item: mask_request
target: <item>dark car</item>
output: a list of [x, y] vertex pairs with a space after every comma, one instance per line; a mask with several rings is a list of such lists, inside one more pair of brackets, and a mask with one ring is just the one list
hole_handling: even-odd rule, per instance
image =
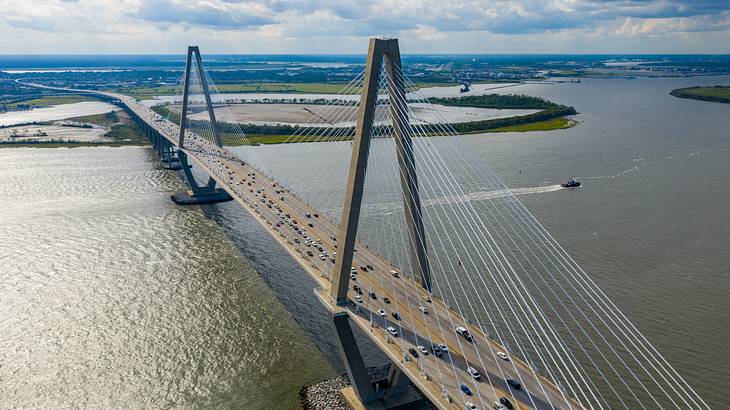
[[418, 352], [413, 348], [409, 348], [408, 351], [414, 358], [418, 358], [419, 356]]
[[471, 390], [470, 389], [467, 385], [464, 384], [460, 384], [460, 387], [461, 391], [467, 395], [471, 396], [472, 394]]
[[383, 299], [384, 303], [389, 304], [390, 304], [390, 299], [388, 297], [384, 297]]
[[521, 383], [518, 381], [514, 379], [508, 379], [507, 382], [512, 388], [516, 390], [520, 390], [521, 388]]
[[512, 409], [514, 408], [511, 402], [508, 398], [504, 397], [500, 397], [499, 402], [503, 405], [508, 409]]
[[369, 294], [371, 298], [375, 300], [376, 298], [377, 300], [377, 294], [376, 296], [375, 292], [370, 292]]
[[392, 317], [396, 320], [400, 320], [400, 315], [396, 312], [392, 312]]

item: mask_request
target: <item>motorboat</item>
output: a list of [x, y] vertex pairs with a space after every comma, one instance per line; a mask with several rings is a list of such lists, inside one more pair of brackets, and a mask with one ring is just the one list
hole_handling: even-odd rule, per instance
[[571, 179], [559, 185], [562, 187], [567, 188], [571, 188], [580, 187], [582, 183], [573, 179]]

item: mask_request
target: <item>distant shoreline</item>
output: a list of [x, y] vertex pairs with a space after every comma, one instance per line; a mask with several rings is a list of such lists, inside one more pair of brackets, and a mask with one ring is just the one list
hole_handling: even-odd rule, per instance
[[730, 86], [723, 86], [717, 85], [715, 86], [696, 86], [673, 89], [670, 93], [673, 97], [720, 103], [730, 104]]

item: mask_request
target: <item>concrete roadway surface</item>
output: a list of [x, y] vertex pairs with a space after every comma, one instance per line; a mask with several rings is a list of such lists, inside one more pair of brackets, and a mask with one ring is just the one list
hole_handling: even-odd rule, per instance
[[[398, 358], [412, 380], [417, 377], [430, 379], [432, 383], [425, 383], [438, 398], [448, 394], [456, 402], [450, 405], [443, 398], [439, 405], [463, 409], [469, 401], [481, 409], [498, 407], [493, 403], [506, 396], [518, 409], [582, 409], [578, 403], [567, 396], [563, 396], [555, 385], [543, 377], [534, 374], [524, 362], [515, 357], [499, 358], [495, 353], [506, 351], [496, 342], [487, 338], [476, 328], [439, 300], [426, 301], [427, 292], [414, 281], [400, 273], [397, 278], [388, 273], [393, 269], [388, 262], [358, 242], [353, 262], [356, 273], [348, 294], [352, 303], [348, 307], [352, 320], [366, 321], [372, 338], [382, 347], [389, 347]], [[255, 215], [288, 249], [327, 290], [335, 266], [330, 260], [335, 253], [337, 227], [322, 215], [313, 216], [318, 212], [285, 188], [277, 185], [263, 174], [203, 138], [188, 132], [185, 141], [185, 150], [191, 158], [218, 179], [224, 189]], [[117, 98], [174, 144], [178, 142], [179, 127], [130, 97], [113, 93], [102, 93]], [[423, 344], [429, 351], [431, 344], [445, 343], [449, 349], [440, 356], [418, 352], [418, 359], [406, 352]], [[456, 333], [455, 326], [465, 326], [474, 338], [472, 343]], [[483, 375], [479, 381], [475, 380], [465, 371], [469, 365], [475, 368]], [[517, 379], [523, 387], [519, 390], [511, 389], [506, 379]], [[469, 397], [461, 391], [460, 384], [466, 384], [473, 393]], [[398, 330], [397, 338], [385, 330], [389, 325]], [[324, 260], [320, 259], [319, 247], [329, 255]], [[352, 288], [355, 283], [362, 288], [361, 296]], [[393, 319], [392, 312], [399, 312], [400, 320]], [[385, 318], [377, 313], [378, 308], [385, 310]], [[307, 239], [313, 240], [316, 245], [304, 245]], [[369, 292], [375, 292], [377, 300], [371, 298]], [[356, 302], [358, 295], [362, 297], [363, 303]], [[364, 272], [361, 266], [373, 267]], [[423, 305], [427, 314], [418, 309]], [[391, 303], [383, 302], [386, 296]]]

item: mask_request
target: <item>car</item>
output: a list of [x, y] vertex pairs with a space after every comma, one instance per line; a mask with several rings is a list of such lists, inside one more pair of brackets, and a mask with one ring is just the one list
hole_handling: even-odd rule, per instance
[[[354, 274], [350, 274], [350, 279], [354, 281], [355, 280], [357, 280], [355, 275]], [[307, 252], [310, 253], [312, 252]]]
[[356, 300], [358, 303], [362, 303], [364, 302], [362, 297], [360, 296], [356, 296]]
[[477, 408], [475, 404], [471, 402], [467, 401], [469, 402], [466, 402], [465, 406], [467, 410], [476, 410]]
[[439, 347], [441, 351], [446, 352], [448, 352], [448, 348], [446, 344], [442, 343], [438, 344], [438, 348]]
[[470, 396], [472, 395], [472, 391], [471, 390], [467, 385], [462, 383], [462, 384], [459, 385], [461, 391], [467, 395]]
[[386, 317], [387, 315], [385, 311], [386, 310], [380, 309], [379, 308], [378, 313], [381, 317]]
[[467, 371], [474, 380], [478, 380], [482, 377], [481, 376], [478, 370], [475, 368], [471, 366], [470, 365], [467, 369]]
[[392, 276], [397, 278], [399, 276], [398, 272], [394, 270], [390, 270], [390, 273]]
[[307, 255], [311, 257], [313, 256], [313, 253], [311, 251], [307, 251]]
[[505, 352], [499, 351], [495, 354], [497, 354], [497, 356], [506, 361], [509, 361], [509, 357]]
[[408, 351], [414, 358], [418, 358], [419, 356], [418, 352], [413, 348], [412, 347], [408, 349]]
[[366, 265], [366, 266], [369, 270], [373, 270], [375, 269], [371, 266], [373, 265], [368, 265], [370, 264]]
[[429, 303], [432, 303], [432, 300], [429, 295], [425, 295], [423, 299], [425, 299], [423, 300]]
[[428, 310], [423, 306], [419, 306], [419, 309], [422, 313], [427, 314], [428, 314]]
[[440, 348], [436, 345], [432, 345], [431, 348], [434, 355], [434, 356], [439, 357], [441, 357], [442, 353]]
[[372, 299], [377, 300], [377, 296], [376, 293], [371, 291], [369, 294]]
[[391, 315], [395, 320], [400, 320], [400, 315], [396, 312], [392, 312]]
[[389, 304], [391, 303], [388, 297], [383, 297], [383, 299], [384, 303]]
[[387, 328], [388, 334], [389, 332], [392, 336], [396, 337], [398, 336], [398, 332], [394, 327], [390, 326], [388, 326]]
[[504, 405], [504, 407], [508, 409], [512, 409], [514, 408], [510, 400], [507, 398], [503, 396], [502, 395], [499, 400], [502, 405]]
[[309, 228], [310, 227], [314, 227], [314, 226], [312, 223], [308, 223]]
[[455, 331], [460, 335], [466, 339], [466, 340], [470, 342], [474, 341], [472, 336], [466, 328], [462, 326], [458, 326], [460, 327], [456, 327]]
[[319, 215], [318, 213], [314, 213], [313, 215], [316, 219], [317, 217], [318, 219]]
[[352, 286], [352, 289], [357, 292], [359, 289], [359, 285], [356, 284]]
[[521, 388], [521, 383], [518, 381], [514, 379], [507, 379], [507, 382], [510, 387], [511, 387], [515, 390], [520, 390]]
[[322, 254], [320, 254], [319, 257], [319, 259], [323, 261], [326, 260], [326, 256]]
[[308, 218], [312, 217], [311, 216], [310, 213], [305, 213], [305, 217]]
[[428, 350], [425, 346], [421, 345], [418, 345], [417, 347], [420, 352], [425, 355], [429, 355]]
[[351, 268], [350, 272], [354, 274], [356, 274], [357, 273], [357, 269], [355, 267], [351, 267]]
[[498, 401], [494, 401], [492, 405], [493, 409], [498, 410], [503, 410], [504, 408], [504, 406]]

